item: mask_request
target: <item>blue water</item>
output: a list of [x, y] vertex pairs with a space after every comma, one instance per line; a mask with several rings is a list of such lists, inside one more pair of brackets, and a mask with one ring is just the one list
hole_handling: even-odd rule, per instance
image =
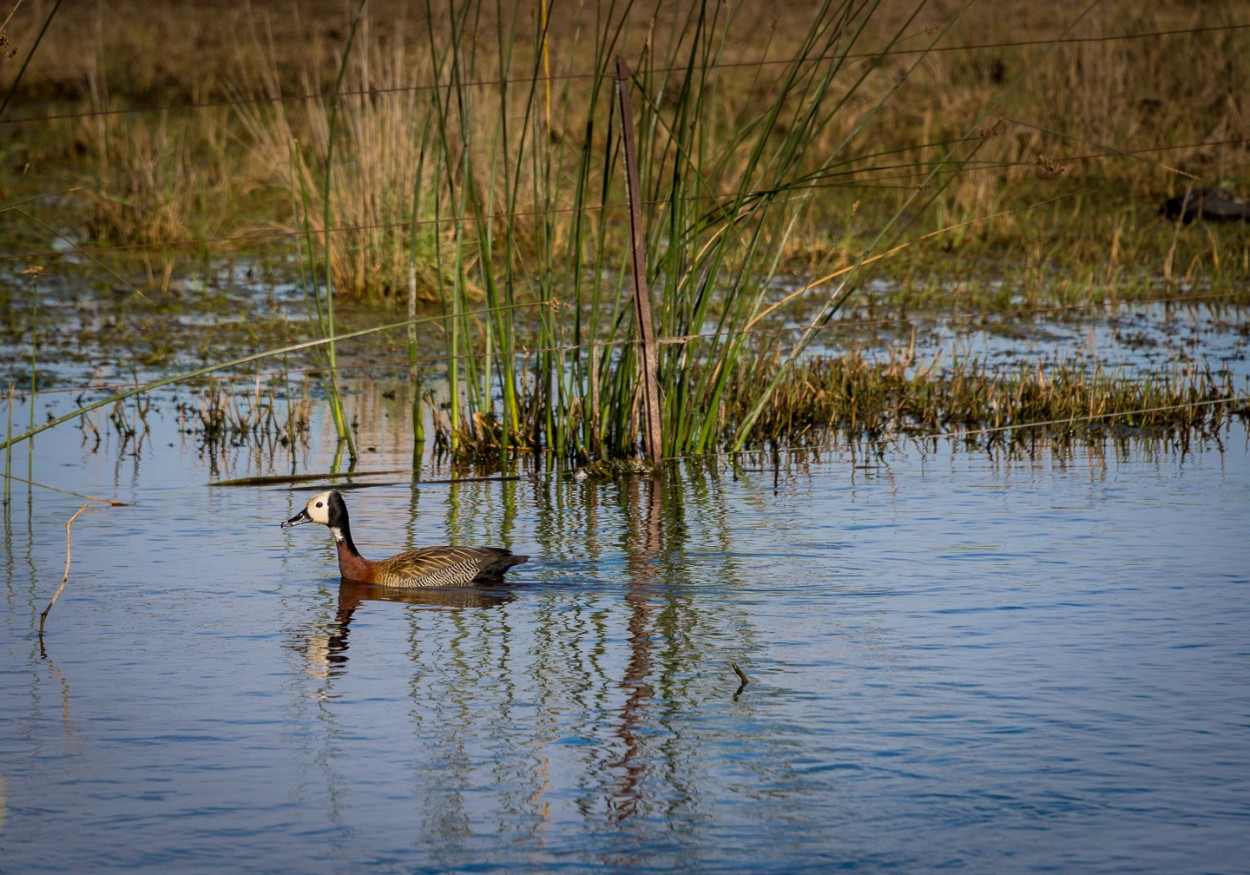
[[[512, 481], [421, 485], [390, 475], [348, 495], [356, 537], [367, 556], [446, 541], [504, 545], [533, 556], [506, 589], [398, 599], [338, 583], [329, 536], [321, 527], [278, 528], [310, 494], [285, 487], [206, 487], [211, 478], [266, 467], [242, 450], [211, 461], [160, 425], [137, 455], [85, 448], [74, 428], [41, 435], [33, 465], [37, 481], [133, 504], [89, 510], [73, 524], [70, 582], [50, 614], [41, 656], [37, 620], [65, 570], [65, 524], [82, 500], [17, 484], [4, 516], [6, 580], [0, 618], [0, 872], [702, 871], [1243, 872], [1250, 808], [1250, 461], [1245, 430], [1234, 426], [1217, 442], [1039, 453], [1028, 461], [945, 447], [891, 446], [880, 460], [841, 450], [813, 458], [689, 468], [666, 480], [599, 484], [543, 475]], [[380, 415], [367, 468], [404, 467], [406, 439]], [[318, 443], [301, 457], [301, 470], [324, 470], [330, 449]]]

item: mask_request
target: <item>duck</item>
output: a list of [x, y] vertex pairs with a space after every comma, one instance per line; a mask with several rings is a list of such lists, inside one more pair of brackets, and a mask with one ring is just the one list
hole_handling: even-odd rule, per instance
[[450, 587], [500, 582], [507, 570], [528, 560], [528, 556], [514, 554], [505, 548], [438, 546], [407, 551], [379, 561], [372, 561], [362, 557], [353, 542], [346, 503], [338, 490], [329, 490], [313, 496], [302, 510], [281, 524], [283, 529], [309, 523], [319, 523], [328, 527], [335, 538], [341, 578], [346, 581], [390, 587], [411, 588]]
[[1217, 187], [1205, 187], [1186, 191], [1183, 195], [1166, 200], [1159, 211], [1169, 219], [1188, 224], [1199, 218], [1209, 221], [1250, 221], [1250, 202], [1235, 199], [1230, 191]]

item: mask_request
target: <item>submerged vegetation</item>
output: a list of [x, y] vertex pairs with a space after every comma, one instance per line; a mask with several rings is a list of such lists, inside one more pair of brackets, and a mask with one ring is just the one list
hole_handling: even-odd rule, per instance
[[[178, 362], [180, 352], [132, 327], [151, 300], [173, 300], [181, 278], [226, 255], [304, 291], [312, 339], [299, 365], [323, 366], [338, 438], [355, 458], [350, 409], [340, 382], [345, 357], [386, 358], [410, 375], [415, 435], [458, 457], [485, 459], [543, 450], [573, 462], [634, 457], [643, 443], [641, 317], [655, 334], [662, 456], [670, 458], [819, 439], [1084, 422], [1202, 430], [1217, 426], [1242, 388], [1223, 372], [1114, 373], [1058, 360], [1017, 370], [915, 362], [913, 350], [878, 362], [836, 331], [844, 304], [874, 316], [934, 312], [1030, 313], [1040, 308], [1134, 301], [1199, 289], [1244, 307], [1250, 275], [1250, 238], [1242, 227], [1178, 226], [1155, 215], [1162, 200], [1191, 186], [1244, 177], [1250, 110], [1232, 86], [1248, 74], [1238, 3], [1043, 5], [988, 15], [949, 4], [802, 3], [776, 8], [713, 2], [533, 4], [353, 4], [349, 15], [303, 0], [283, 9], [156, 10], [125, 5], [57, 17], [0, 119], [15, 135], [0, 155], [0, 209], [10, 213], [7, 265], [53, 264], [79, 282], [121, 282], [132, 290], [115, 310], [120, 332], [141, 335], [150, 366]], [[296, 442], [301, 428], [273, 397], [238, 402], [221, 393], [196, 402], [205, 440]], [[276, 310], [247, 343], [257, 357], [290, 353], [293, 324]], [[630, 251], [643, 251], [653, 309], [640, 317], [631, 297]], [[627, 192], [622, 97], [631, 101], [640, 188]], [[36, 30], [43, 20], [25, 8], [9, 27], [16, 45]], [[192, 378], [231, 356], [202, 348]], [[629, 203], [638, 204], [644, 227], [631, 239]], [[4, 291], [7, 308], [23, 300], [17, 282]], [[0, 67], [8, 90], [19, 69], [12, 60]]]

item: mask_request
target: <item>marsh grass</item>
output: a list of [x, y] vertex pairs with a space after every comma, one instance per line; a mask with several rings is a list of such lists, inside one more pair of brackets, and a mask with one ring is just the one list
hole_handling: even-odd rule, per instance
[[[833, 433], [850, 440], [921, 436], [928, 437], [974, 433], [994, 434], [1009, 440], [1038, 432], [1055, 435], [1092, 434], [1102, 429], [1134, 429], [1142, 432], [1212, 434], [1233, 418], [1250, 417], [1250, 386], [1238, 384], [1231, 374], [1191, 362], [1161, 371], [1143, 373], [1135, 369], [1107, 370], [1102, 366], [1060, 359], [1021, 365], [1007, 369], [984, 360], [955, 361], [942, 367], [939, 356], [925, 362], [917, 361], [914, 346], [891, 348], [885, 357], [869, 357], [861, 347], [840, 356], [813, 356], [784, 377], [766, 414], [759, 418], [750, 440], [750, 445], [820, 443]], [[727, 430], [754, 400], [746, 393], [733, 399], [724, 415]]]
[[[818, 447], [829, 443], [951, 437], [996, 444], [1030, 444], [1040, 439], [1098, 442], [1107, 434], [1189, 438], [1216, 435], [1230, 420], [1250, 421], [1250, 384], [1239, 384], [1230, 372], [1190, 361], [1155, 371], [1132, 368], [1107, 369], [1100, 364], [1057, 358], [1005, 367], [985, 359], [958, 359], [945, 364], [941, 353], [925, 361], [918, 360], [914, 345], [892, 345], [879, 354], [857, 345], [842, 355], [812, 354], [784, 373], [764, 411], [740, 446], [747, 452], [774, 447]], [[730, 446], [747, 414], [757, 401], [758, 383], [752, 379], [754, 369], [744, 364], [728, 381], [724, 400], [713, 425], [716, 450]], [[453, 457], [480, 464], [496, 457], [504, 438], [499, 422], [483, 418], [471, 433], [452, 436], [448, 419], [434, 415], [435, 450], [461, 449]], [[626, 458], [624, 466], [604, 456], [584, 468], [595, 477], [648, 471]]]
[[[172, 404], [174, 428], [179, 435], [194, 440], [201, 453], [214, 454], [233, 449], [248, 448], [273, 453], [281, 449], [291, 450], [308, 445], [315, 399], [306, 380], [293, 381], [284, 375], [276, 378], [222, 379], [207, 380], [186, 386]], [[111, 434], [116, 440], [117, 453], [139, 452], [151, 433], [151, 419], [161, 414], [149, 394], [141, 393], [133, 397], [112, 401], [106, 414], [85, 413], [78, 420], [84, 447], [93, 452], [98, 452], [105, 436]]]

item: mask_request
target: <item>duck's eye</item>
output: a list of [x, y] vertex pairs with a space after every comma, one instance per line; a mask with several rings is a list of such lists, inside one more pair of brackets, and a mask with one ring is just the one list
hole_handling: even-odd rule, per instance
[[323, 502], [317, 502], [316, 507], [320, 508], [321, 507], [323, 506]]

